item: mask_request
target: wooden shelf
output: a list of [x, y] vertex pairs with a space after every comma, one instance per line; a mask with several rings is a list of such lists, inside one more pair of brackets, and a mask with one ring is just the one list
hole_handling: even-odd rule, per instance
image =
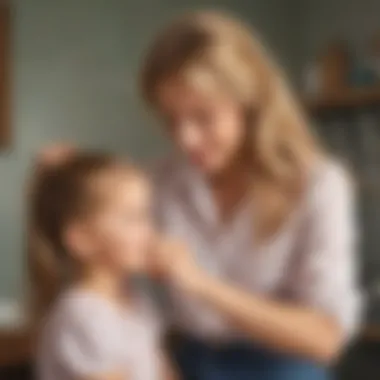
[[352, 89], [348, 88], [340, 91], [333, 94], [323, 96], [310, 100], [306, 102], [308, 109], [314, 112], [319, 111], [338, 108], [349, 108], [370, 106], [378, 104], [380, 105], [380, 85], [374, 87], [368, 88], [364, 88]]

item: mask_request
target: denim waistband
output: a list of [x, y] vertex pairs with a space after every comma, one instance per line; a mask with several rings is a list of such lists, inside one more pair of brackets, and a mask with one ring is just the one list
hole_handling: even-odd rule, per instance
[[255, 378], [255, 380], [326, 380], [330, 378], [328, 369], [320, 365], [304, 359], [289, 355], [286, 355], [262, 348], [250, 342], [237, 340], [220, 344], [209, 343], [193, 337], [181, 334], [177, 336], [177, 341], [172, 352], [174, 357], [182, 372], [185, 380], [190, 379], [213, 380], [226, 379], [243, 380]]

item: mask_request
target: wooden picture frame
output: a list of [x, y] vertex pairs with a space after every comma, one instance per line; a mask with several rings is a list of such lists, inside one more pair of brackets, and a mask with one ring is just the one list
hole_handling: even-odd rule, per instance
[[0, 0], [0, 151], [9, 147], [11, 139], [11, 124], [10, 115], [11, 111], [10, 100], [11, 96], [10, 82], [11, 72], [10, 74], [11, 56], [11, 43], [10, 39], [11, 17], [10, 6], [8, 1]]

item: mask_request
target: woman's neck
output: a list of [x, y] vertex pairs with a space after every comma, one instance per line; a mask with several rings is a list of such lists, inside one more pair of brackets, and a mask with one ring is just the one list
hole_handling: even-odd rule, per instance
[[229, 167], [218, 173], [209, 177], [210, 186], [215, 189], [219, 188], [230, 187], [232, 183], [239, 186], [247, 184], [247, 180], [249, 176], [249, 171], [245, 166], [241, 165], [236, 165]]
[[235, 183], [239, 185], [243, 184], [245, 186], [247, 179], [250, 175], [249, 161], [249, 157], [247, 157], [247, 153], [244, 151], [237, 156], [227, 165], [216, 173], [209, 175], [209, 182], [213, 188], [224, 187], [229, 187], [230, 183]]
[[210, 177], [210, 184], [213, 195], [218, 207], [221, 218], [225, 221], [229, 220], [236, 210], [236, 208], [247, 195], [252, 180], [248, 168], [242, 163], [237, 163], [232, 165], [217, 175]]

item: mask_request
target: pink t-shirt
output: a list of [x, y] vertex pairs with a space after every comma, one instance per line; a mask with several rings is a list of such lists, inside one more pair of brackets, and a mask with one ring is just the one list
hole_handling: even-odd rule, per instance
[[140, 305], [132, 310], [130, 308], [123, 310], [116, 307], [109, 302], [93, 292], [82, 290], [71, 290], [62, 295], [48, 317], [40, 337], [37, 361], [37, 380], [72, 380], [116, 372], [122, 374], [126, 380], [159, 380], [159, 349], [158, 324], [151, 307], [147, 307], [146, 303]]

